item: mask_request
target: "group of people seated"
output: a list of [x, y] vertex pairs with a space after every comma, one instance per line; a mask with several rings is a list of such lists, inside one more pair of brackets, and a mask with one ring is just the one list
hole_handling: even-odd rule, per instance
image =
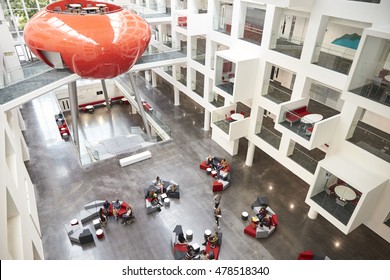
[[[200, 249], [195, 250], [193, 246], [188, 244], [188, 240], [187, 240], [182, 232], [178, 234], [178, 243], [181, 244], [187, 244], [187, 252], [184, 258], [186, 260], [192, 260], [198, 257], [199, 257], [200, 260], [210, 260], [214, 258], [213, 252], [208, 253], [205, 249], [201, 251], [200, 252]], [[214, 234], [206, 238], [205, 242], [201, 245], [206, 246], [207, 241], [211, 243], [211, 248], [215, 248], [215, 246], [219, 243], [219, 239], [218, 234], [216, 231]]]
[[164, 186], [164, 182], [162, 180], [159, 176], [157, 176], [155, 181], [154, 182], [154, 186], [158, 188], [160, 194], [165, 193], [176, 192], [177, 188], [177, 185], [175, 184], [169, 184], [169, 186], [165, 188]]
[[[99, 211], [99, 218], [103, 227], [105, 227], [107, 224], [108, 217], [110, 216], [110, 211], [109, 213], [110, 206], [110, 202], [106, 199]], [[122, 214], [122, 221], [121, 223], [123, 224], [129, 221], [129, 222], [133, 222], [135, 218], [133, 214], [133, 210], [132, 210], [131, 206], [127, 206], [126, 209], [126, 213]], [[113, 215], [115, 220], [118, 220], [119, 216], [119, 211], [121, 207], [121, 204], [119, 199], [116, 200], [116, 201], [112, 203], [112, 207]]]
[[155, 191], [151, 190], [149, 190], [146, 195], [145, 199], [150, 199], [150, 204], [151, 202], [152, 206], [158, 205], [162, 206], [162, 205], [158, 197], [158, 195]]

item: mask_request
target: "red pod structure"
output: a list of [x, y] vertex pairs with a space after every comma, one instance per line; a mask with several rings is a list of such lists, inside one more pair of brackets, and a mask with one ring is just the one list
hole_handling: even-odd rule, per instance
[[101, 79], [112, 78], [128, 71], [138, 60], [150, 42], [151, 34], [149, 25], [145, 20], [132, 12], [114, 4], [103, 2], [80, 0], [73, 1], [67, 0], [52, 3], [31, 18], [24, 29], [24, 39], [30, 50], [40, 59], [53, 68], [67, 67], [73, 72], [84, 78], [92, 78]]

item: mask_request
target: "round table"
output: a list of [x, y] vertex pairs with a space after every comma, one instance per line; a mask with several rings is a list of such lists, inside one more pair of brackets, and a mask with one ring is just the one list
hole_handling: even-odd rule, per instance
[[124, 102], [128, 102], [127, 98], [123, 97], [125, 98], [121, 98], [121, 102], [126, 103]]
[[301, 122], [306, 124], [319, 122], [320, 121], [323, 119], [323, 115], [319, 114], [309, 114], [301, 118]]
[[334, 190], [336, 194], [341, 198], [339, 199], [346, 200], [352, 200], [356, 199], [357, 196], [354, 190], [347, 186], [343, 185], [337, 185]]
[[92, 105], [88, 105], [84, 107], [86, 108], [84, 109], [90, 110], [94, 109], [94, 106]]
[[233, 77], [229, 79], [229, 82], [234, 84], [235, 82], [235, 78]]
[[211, 173], [211, 174], [213, 178], [216, 177], [216, 176], [218, 172], [216, 170], [212, 170]]
[[169, 206], [170, 204], [170, 199], [169, 198], [165, 198], [164, 200], [164, 204], [165, 206]]
[[65, 132], [61, 134], [64, 139], [67, 139], [69, 137], [68, 133]]
[[102, 229], [98, 229], [97, 231], [96, 229], [96, 235], [98, 239], [100, 239], [104, 237], [104, 233]]
[[76, 219], [72, 219], [71, 222], [72, 227], [73, 226], [78, 224], [78, 220]]
[[234, 120], [243, 120], [245, 118], [242, 114], [238, 113], [233, 113], [235, 114], [231, 114], [231, 118]]
[[206, 171], [208, 175], [210, 175], [212, 170], [212, 168], [207, 168]]
[[189, 230], [186, 231], [186, 239], [188, 240], [192, 240], [193, 236], [193, 231], [189, 229]]
[[242, 220], [247, 220], [249, 215], [248, 212], [244, 211], [241, 213]]
[[387, 75], [383, 78], [387, 81], [390, 82], [390, 75]]

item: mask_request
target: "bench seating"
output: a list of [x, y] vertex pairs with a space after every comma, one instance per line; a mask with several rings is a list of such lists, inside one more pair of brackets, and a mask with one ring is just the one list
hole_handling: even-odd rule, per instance
[[298, 121], [303, 117], [312, 113], [307, 110], [307, 106], [304, 106], [287, 112], [285, 114], [285, 120], [290, 123], [290, 126], [292, 126], [292, 124]]
[[124, 158], [123, 158], [119, 160], [121, 167], [122, 167], [138, 162], [146, 159], [151, 158], [151, 152], [149, 151], [145, 151], [141, 153], [140, 153]]

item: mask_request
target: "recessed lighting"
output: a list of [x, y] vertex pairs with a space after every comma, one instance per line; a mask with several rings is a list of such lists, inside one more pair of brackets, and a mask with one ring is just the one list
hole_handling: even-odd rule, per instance
[[269, 187], [269, 190], [273, 190], [273, 186], [271, 184]]
[[336, 248], [340, 247], [340, 242], [338, 241], [337, 240], [334, 244]]
[[295, 207], [295, 206], [292, 202], [290, 205], [290, 209], [294, 209]]

